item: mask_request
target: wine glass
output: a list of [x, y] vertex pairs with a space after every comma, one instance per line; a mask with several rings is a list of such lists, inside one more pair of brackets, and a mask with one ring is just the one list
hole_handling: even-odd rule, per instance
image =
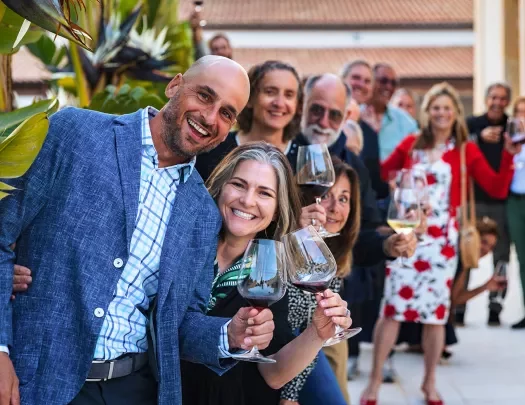
[[510, 117], [507, 122], [506, 132], [509, 136], [514, 144], [521, 144], [525, 143], [525, 119], [520, 118], [516, 118]]
[[[421, 209], [417, 193], [415, 189], [412, 175], [410, 171], [400, 171], [396, 187], [392, 193], [387, 215], [387, 222], [394, 231], [399, 234], [408, 234], [420, 225], [421, 217]], [[402, 256], [401, 261], [402, 268], [411, 268], [405, 262]]]
[[[203, 5], [204, 1], [200, 0], [198, 0], [193, 2], [194, 4], [194, 8], [195, 12], [199, 13], [202, 12], [203, 8]], [[206, 20], [202, 20], [198, 23], [201, 27], [205, 27], [207, 24]]]
[[[419, 202], [420, 209], [422, 214], [428, 215], [430, 214], [424, 210], [428, 209], [430, 202], [430, 197], [428, 187], [427, 175], [425, 171], [421, 169], [417, 168], [413, 168], [408, 171], [410, 176], [412, 176], [412, 180], [414, 189]], [[418, 246], [428, 246], [432, 243], [432, 239], [424, 234], [422, 235], [418, 235]]]
[[[305, 201], [308, 205], [314, 201], [319, 205], [323, 197], [335, 183], [335, 173], [329, 151], [325, 144], [315, 144], [313, 145], [299, 146], [298, 150], [297, 167], [297, 175], [296, 173], [297, 182], [301, 189]], [[330, 233], [321, 225], [318, 232], [324, 238], [332, 237], [340, 234], [338, 233]]]
[[[331, 280], [335, 277], [337, 270], [337, 264], [335, 259], [330, 250], [313, 226], [309, 226], [286, 235], [282, 238], [287, 260], [288, 278], [291, 284], [304, 291], [310, 293], [321, 293], [329, 287]], [[335, 334], [324, 343], [324, 346], [330, 346], [354, 336], [361, 331], [362, 328], [344, 329], [337, 324]]]
[[498, 278], [498, 285], [501, 289], [496, 292], [495, 296], [495, 300], [500, 303], [502, 303], [505, 297], [506, 290], [508, 282], [507, 273], [508, 263], [504, 261], [497, 261], [494, 273]]
[[[238, 279], [237, 287], [241, 296], [245, 298], [252, 307], [259, 309], [267, 308], [274, 303], [280, 300], [284, 295], [286, 291], [286, 280], [284, 248], [282, 242], [265, 239], [253, 239], [249, 243], [244, 255], [241, 265], [240, 276]], [[230, 355], [233, 359], [261, 363], [275, 363], [275, 360], [264, 356], [259, 352], [257, 346], [253, 346], [250, 352]]]

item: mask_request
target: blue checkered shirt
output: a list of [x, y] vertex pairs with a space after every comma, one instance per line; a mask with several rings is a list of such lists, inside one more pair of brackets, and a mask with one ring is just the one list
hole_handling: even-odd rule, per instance
[[[132, 236], [129, 257], [116, 288], [113, 299], [109, 305], [97, 342], [94, 355], [95, 359], [112, 360], [126, 353], [146, 352], [148, 348], [147, 335], [148, 319], [146, 314], [153, 299], [157, 295], [160, 257], [163, 243], [178, 185], [182, 182], [186, 182], [194, 169], [195, 159], [188, 163], [162, 168], [158, 168], [158, 155], [153, 144], [149, 123], [149, 119], [157, 114], [157, 110], [150, 107], [142, 111], [142, 153], [139, 204], [134, 230]], [[220, 357], [229, 357], [227, 323], [222, 327], [219, 345]]]

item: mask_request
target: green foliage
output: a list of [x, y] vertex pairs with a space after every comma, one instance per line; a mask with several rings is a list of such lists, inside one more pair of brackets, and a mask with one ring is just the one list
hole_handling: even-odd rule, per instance
[[96, 94], [91, 101], [91, 104], [86, 108], [93, 110], [99, 111], [112, 114], [125, 114], [134, 112], [141, 108], [151, 106], [159, 109], [163, 107], [164, 102], [161, 98], [140, 86], [132, 87], [126, 83], [118, 89], [111, 85], [106, 87], [105, 90]]
[[29, 106], [6, 113], [0, 113], [0, 139], [3, 139], [9, 136], [17, 126], [32, 116], [36, 114], [44, 112], [50, 115], [57, 111], [58, 107], [58, 101], [54, 98], [49, 100], [44, 100], [36, 102]]
[[[46, 112], [40, 112], [23, 121], [9, 136], [0, 139], [0, 178], [6, 179], [20, 177], [28, 170], [34, 161], [40, 150], [46, 137], [49, 126], [49, 120]], [[0, 199], [7, 197], [12, 189], [14, 188], [4, 183], [0, 182]]]
[[9, 8], [6, 8], [4, 4], [0, 2], [0, 15], [3, 14], [0, 23], [0, 54], [9, 54], [17, 52], [21, 46], [38, 41], [42, 35], [42, 31], [31, 28], [25, 35], [21, 42], [20, 42], [15, 49], [13, 46], [24, 22], [24, 18], [17, 14]]

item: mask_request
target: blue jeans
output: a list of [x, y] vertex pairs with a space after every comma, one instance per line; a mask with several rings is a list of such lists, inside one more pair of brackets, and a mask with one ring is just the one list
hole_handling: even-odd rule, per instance
[[343, 396], [331, 367], [323, 351], [320, 351], [318, 357], [318, 362], [307, 379], [300, 393], [299, 402], [302, 405], [317, 405], [321, 404], [326, 405], [347, 405]]

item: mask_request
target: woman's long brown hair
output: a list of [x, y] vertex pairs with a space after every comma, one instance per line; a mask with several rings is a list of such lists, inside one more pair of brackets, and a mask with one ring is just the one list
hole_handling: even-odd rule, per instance
[[338, 266], [337, 277], [345, 278], [350, 273], [352, 262], [352, 251], [357, 239], [360, 230], [361, 204], [359, 179], [357, 173], [347, 164], [337, 157], [332, 157], [333, 164], [337, 180], [342, 175], [347, 177], [350, 183], [350, 212], [347, 220], [341, 231], [339, 236], [326, 239], [327, 244], [335, 258]]

